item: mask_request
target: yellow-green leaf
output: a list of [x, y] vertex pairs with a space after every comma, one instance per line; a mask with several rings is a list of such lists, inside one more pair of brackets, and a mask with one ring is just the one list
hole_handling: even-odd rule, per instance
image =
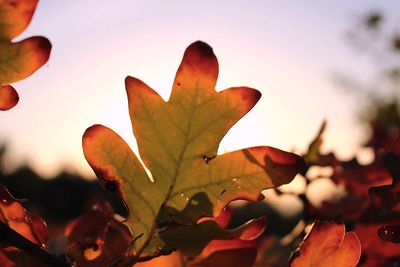
[[125, 201], [130, 210], [126, 223], [130, 227], [135, 241], [132, 246], [130, 252], [137, 255], [148, 255], [153, 252], [146, 250], [152, 239], [162, 226], [172, 222], [188, 224], [195, 224], [200, 217], [209, 216], [217, 216], [228, 203], [235, 199], [262, 200], [262, 190], [279, 186], [289, 182], [304, 166], [304, 160], [297, 155], [266, 146], [253, 147], [217, 156], [218, 145], [230, 128], [254, 106], [261, 96], [257, 90], [246, 87], [235, 87], [216, 93], [215, 88], [218, 72], [218, 63], [211, 47], [199, 40], [188, 47], [176, 75], [169, 101], [165, 102], [155, 91], [138, 79], [131, 77], [126, 77], [126, 87], [133, 132], [136, 138], [141, 158], [152, 176], [152, 183], [144, 168], [124, 140], [112, 130], [104, 126], [94, 125], [87, 130], [83, 137], [83, 146], [85, 157], [97, 175], [104, 187], [119, 194]]
[[[16, 43], [12, 43], [12, 39], [21, 33], [29, 24], [37, 5], [38, 0], [0, 0], [0, 86], [5, 86], [9, 84], [23, 79], [29, 76], [46, 63], [49, 57], [51, 49], [51, 44], [46, 38], [38, 36], [28, 38]], [[9, 103], [9, 99], [4, 99], [4, 94], [0, 94], [0, 103]]]
[[51, 46], [50, 42], [46, 38], [37, 36], [25, 39], [17, 43], [11, 43], [7, 41], [0, 41], [0, 85], [6, 85], [23, 79], [29, 76], [44, 64], [46, 63], [49, 57]]

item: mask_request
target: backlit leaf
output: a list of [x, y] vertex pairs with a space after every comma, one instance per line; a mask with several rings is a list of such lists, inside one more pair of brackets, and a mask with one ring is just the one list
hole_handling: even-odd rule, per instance
[[303, 156], [306, 162], [309, 167], [313, 165], [324, 166], [330, 166], [334, 167], [340, 163], [332, 152], [327, 154], [322, 154], [321, 152], [321, 148], [323, 144], [323, 137], [326, 127], [327, 123], [325, 119], [321, 125], [319, 130], [317, 134], [311, 142], [308, 147], [307, 151]]
[[12, 108], [18, 103], [19, 99], [19, 97], [17, 93], [13, 87], [9, 85], [5, 85], [7, 86], [0, 86], [0, 110], [8, 110]]
[[0, 38], [2, 39], [11, 40], [15, 37], [22, 33], [23, 30], [27, 27], [30, 22], [37, 5], [38, 0], [0, 0]]
[[261, 191], [290, 182], [296, 174], [304, 168], [304, 161], [297, 155], [266, 146], [248, 148], [217, 156], [218, 145], [230, 128], [254, 106], [261, 95], [257, 90], [245, 87], [233, 87], [218, 93], [214, 89], [218, 73], [218, 63], [211, 47], [201, 41], [188, 46], [176, 75], [169, 101], [165, 102], [154, 90], [136, 78], [128, 77], [126, 83], [130, 115], [141, 158], [150, 172], [154, 182], [151, 182], [143, 166], [124, 140], [112, 130], [102, 125], [95, 125], [87, 129], [83, 137], [83, 146], [85, 157], [106, 189], [117, 193], [124, 199], [130, 210], [126, 223], [131, 229], [135, 240], [130, 253], [144, 255], [153, 253], [145, 250], [158, 230], [172, 222], [183, 224], [195, 224], [199, 218], [206, 216], [216, 217], [228, 203], [236, 199], [258, 200], [263, 198]]
[[11, 43], [6, 40], [0, 40], [0, 85], [6, 85], [23, 79], [29, 76], [44, 64], [46, 63], [49, 57], [51, 48], [51, 44], [46, 38], [38, 36], [28, 38], [16, 43]]
[[317, 221], [308, 235], [304, 240], [296, 256], [292, 259], [291, 264], [292, 267], [320, 267], [332, 266], [341, 267], [345, 267], [356, 266], [359, 260], [361, 252], [360, 242], [359, 241], [356, 234], [352, 232], [345, 233], [345, 228], [343, 224], [329, 223], [319, 222]]
[[[50, 42], [44, 37], [38, 36], [31, 37], [15, 43], [11, 40], [20, 34], [28, 25], [36, 8], [38, 0], [0, 0], [0, 84], [1, 88], [0, 97], [0, 110], [6, 110], [11, 108], [16, 105], [18, 98], [15, 90], [11, 93], [10, 87], [5, 87], [9, 84], [23, 79], [29, 76], [47, 62], [50, 54], [51, 46]], [[8, 88], [6, 93], [4, 88]]]

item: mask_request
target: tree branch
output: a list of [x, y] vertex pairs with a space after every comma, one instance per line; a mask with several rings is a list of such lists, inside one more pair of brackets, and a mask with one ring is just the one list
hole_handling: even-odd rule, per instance
[[0, 221], [0, 241], [8, 243], [8, 244], [17, 248], [35, 257], [41, 261], [51, 266], [58, 267], [71, 267], [71, 265], [67, 263], [60, 258], [50, 253], [36, 244], [27, 239], [12, 229], [6, 224]]

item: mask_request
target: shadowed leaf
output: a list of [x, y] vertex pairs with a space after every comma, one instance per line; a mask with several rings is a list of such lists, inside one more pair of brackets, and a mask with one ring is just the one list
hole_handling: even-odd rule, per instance
[[46, 242], [48, 237], [46, 225], [42, 219], [36, 216], [30, 216], [27, 212], [20, 203], [20, 202], [13, 198], [6, 188], [2, 185], [0, 185], [0, 220], [6, 224], [12, 229], [31, 241], [43, 247]]
[[394, 243], [400, 243], [400, 225], [387, 225], [378, 229], [378, 234], [381, 239], [385, 241], [388, 241]]
[[127, 227], [113, 218], [114, 214], [109, 204], [107, 203], [94, 205], [89, 212], [70, 222], [65, 229], [65, 234], [68, 240], [67, 252], [76, 262], [78, 266], [92, 267], [99, 266], [108, 266], [120, 257], [126, 250], [131, 239], [131, 235]]
[[[396, 238], [396, 232], [390, 231], [395, 229], [384, 228], [389, 225], [396, 225], [400, 224], [400, 219], [383, 216], [383, 217], [379, 214], [379, 210], [374, 209], [370, 219], [371, 221], [363, 221], [356, 224], [354, 230], [359, 238], [362, 248], [362, 252], [364, 261], [362, 266], [397, 266], [395, 265], [385, 265], [388, 260], [400, 256], [399, 248], [399, 244], [388, 242]], [[386, 234], [384, 230], [390, 230], [386, 232]]]
[[383, 159], [385, 166], [389, 171], [392, 177], [392, 185], [386, 185], [375, 187], [369, 188], [369, 194], [372, 201], [376, 206], [381, 206], [388, 209], [395, 211], [400, 211], [400, 160], [397, 155], [393, 153], [389, 153], [383, 157]]
[[174, 252], [170, 254], [165, 256], [160, 256], [151, 260], [137, 263], [133, 266], [138, 267], [184, 267], [188, 267], [184, 261], [183, 256], [178, 252]]
[[[167, 251], [169, 250], [178, 249], [183, 252], [186, 256], [190, 256], [192, 257], [198, 255], [210, 241], [216, 239], [220, 240], [237, 238], [243, 240], [252, 240], [261, 234], [265, 226], [265, 218], [261, 218], [252, 220], [237, 228], [228, 230], [222, 229], [214, 220], [209, 220], [193, 225], [184, 225], [175, 227], [171, 227], [159, 234], [161, 239], [165, 242], [165, 246], [158, 248], [161, 250]], [[156, 238], [153, 242], [157, 242]]]
[[204, 260], [197, 266], [208, 267], [212, 267], [216, 266], [223, 267], [234, 267], [238, 266], [245, 267], [249, 267], [253, 266], [255, 260], [257, 255], [257, 250], [254, 248], [244, 248], [242, 249], [223, 250], [215, 252], [208, 257]]

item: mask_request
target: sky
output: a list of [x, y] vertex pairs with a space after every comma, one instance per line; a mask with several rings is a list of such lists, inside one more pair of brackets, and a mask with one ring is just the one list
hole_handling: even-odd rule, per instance
[[126, 75], [137, 77], [155, 89], [164, 99], [168, 99], [174, 76], [186, 47], [194, 41], [201, 40], [212, 46], [219, 61], [220, 69], [217, 90], [244, 85], [258, 89], [262, 94], [262, 98], [251, 112], [235, 125], [221, 143], [219, 152], [229, 151], [256, 145], [267, 145], [300, 153], [306, 149], [324, 119], [328, 122], [324, 147], [326, 151], [333, 150], [342, 158], [350, 158], [358, 151], [365, 135], [355, 116], [360, 104], [357, 98], [345, 94], [334, 81], [333, 74], [338, 71], [359, 74], [368, 72], [369, 65], [349, 47], [345, 40], [345, 33], [360, 16], [373, 9], [377, 8], [390, 14], [400, 9], [400, 1], [374, 1], [370, 0], [344, 1], [187, 1], [139, 1], [125, 0], [111, 1], [87, 0], [41, 0], [29, 27], [16, 41], [35, 35], [45, 35], [52, 43], [53, 47], [50, 59], [46, 65], [30, 77], [14, 84], [20, 96], [20, 103], [10, 111], [0, 113], [0, 140], [8, 144], [6, 168], [10, 168], [26, 162], [43, 176], [52, 176], [64, 168], [89, 177], [94, 175], [83, 157], [81, 138], [86, 128], [99, 123], [112, 128], [126, 140], [133, 150], [137, 151], [128, 113], [124, 82]]

